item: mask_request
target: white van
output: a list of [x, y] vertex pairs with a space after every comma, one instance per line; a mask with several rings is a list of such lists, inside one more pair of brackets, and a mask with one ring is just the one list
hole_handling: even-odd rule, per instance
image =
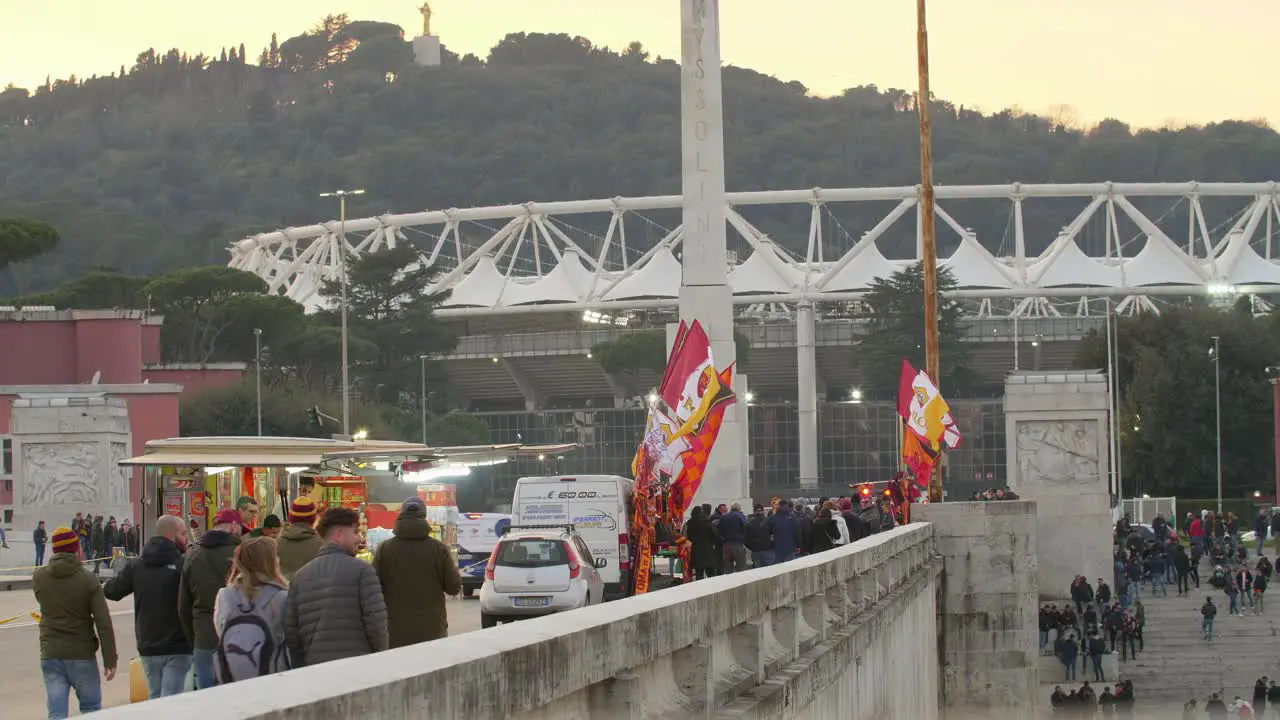
[[593, 557], [605, 561], [599, 572], [605, 584], [605, 598], [623, 597], [630, 594], [632, 588], [629, 527], [633, 481], [625, 477], [610, 475], [580, 475], [576, 476], [526, 477], [517, 481], [512, 507], [512, 525], [526, 526], [571, 524], [587, 544]]
[[486, 564], [499, 538], [511, 524], [511, 516], [503, 513], [468, 513], [459, 513], [457, 524], [457, 561], [461, 577], [463, 595], [470, 598], [484, 583]]

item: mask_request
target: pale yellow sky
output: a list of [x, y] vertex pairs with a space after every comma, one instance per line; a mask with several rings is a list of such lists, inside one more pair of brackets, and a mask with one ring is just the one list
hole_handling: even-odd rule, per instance
[[[991, 111], [1013, 105], [1039, 113], [1059, 104], [1071, 105], [1087, 123], [1112, 115], [1137, 125], [1262, 118], [1280, 126], [1280, 93], [1274, 81], [1280, 0], [931, 0], [930, 22], [934, 93], [959, 104]], [[353, 18], [400, 23], [411, 37], [420, 31], [419, 0], [49, 0], [0, 0], [0, 20], [6, 40], [0, 47], [0, 81], [32, 87], [46, 78], [110, 73], [148, 47], [210, 53], [243, 42], [254, 59], [276, 31], [282, 41], [307, 29], [326, 13], [346, 12]], [[722, 0], [722, 49], [725, 62], [801, 82], [822, 95], [860, 84], [911, 89], [915, 84], [914, 3], [910, 0]], [[615, 49], [638, 39], [655, 55], [679, 56], [678, 0], [434, 0], [434, 30], [452, 51], [482, 54], [508, 32], [560, 32], [584, 36]]]

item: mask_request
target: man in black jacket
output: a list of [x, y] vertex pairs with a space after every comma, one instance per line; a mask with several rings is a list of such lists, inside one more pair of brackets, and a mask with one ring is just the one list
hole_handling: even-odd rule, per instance
[[181, 693], [192, 662], [192, 646], [185, 634], [179, 616], [179, 591], [187, 534], [181, 518], [165, 514], [157, 520], [156, 534], [143, 549], [140, 557], [130, 561], [119, 573], [105, 584], [104, 593], [109, 600], [120, 600], [132, 594], [134, 598], [135, 630], [138, 652], [147, 680], [151, 699]]
[[766, 519], [762, 505], [755, 505], [753, 513], [746, 523], [744, 541], [745, 547], [751, 553], [752, 567], [762, 567], [772, 564], [772, 540], [771, 533], [766, 523]]

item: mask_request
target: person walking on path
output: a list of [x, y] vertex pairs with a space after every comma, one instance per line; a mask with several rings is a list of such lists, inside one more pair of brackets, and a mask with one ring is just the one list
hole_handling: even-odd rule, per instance
[[286, 637], [293, 667], [302, 667], [379, 652], [388, 649], [387, 611], [378, 575], [371, 564], [355, 558], [360, 542], [358, 531], [359, 516], [353, 509], [339, 507], [326, 510], [315, 529], [326, 543], [315, 558], [297, 572], [290, 584], [285, 623]]
[[751, 554], [752, 567], [765, 567], [772, 563], [772, 537], [766, 523], [763, 506], [755, 504], [752, 515], [748, 520], [745, 528], [744, 543], [746, 548]]
[[723, 566], [726, 573], [740, 572], [747, 569], [746, 560], [745, 536], [746, 530], [746, 519], [742, 512], [740, 503], [733, 503], [728, 511], [721, 516], [717, 528], [717, 532], [722, 543], [723, 561]]
[[314, 558], [324, 545], [324, 541], [319, 537], [313, 527], [315, 523], [317, 510], [315, 502], [306, 496], [296, 498], [291, 504], [289, 515], [290, 523], [281, 533], [277, 545], [277, 549], [281, 574], [287, 581], [291, 581], [295, 573]]
[[45, 525], [45, 521], [41, 520], [33, 532], [33, 541], [35, 552], [35, 566], [42, 566], [44, 563], [45, 550], [47, 545], [48, 535]]
[[372, 563], [379, 579], [387, 613], [389, 647], [393, 648], [448, 637], [448, 623], [445, 595], [457, 596], [462, 589], [458, 566], [446, 545], [431, 537], [424, 502], [415, 495], [403, 503], [393, 529], [393, 537], [379, 544]]
[[1065, 682], [1074, 682], [1076, 678], [1076, 660], [1078, 652], [1078, 647], [1073, 631], [1068, 631], [1056, 641], [1056, 655], [1065, 668]]
[[1213, 642], [1214, 626], [1216, 615], [1218, 611], [1211, 598], [1207, 598], [1200, 610], [1202, 617], [1202, 638], [1211, 644]]
[[213, 623], [218, 640], [217, 661], [215, 669], [219, 685], [284, 671], [290, 668], [284, 623], [288, 600], [287, 583], [279, 572], [276, 541], [265, 535], [245, 539], [235, 551], [231, 573], [226, 586], [219, 591], [215, 601]]
[[240, 542], [240, 527], [239, 515], [235, 510], [225, 509], [215, 515], [213, 529], [204, 534], [197, 545], [186, 555], [181, 576], [179, 596], [179, 616], [187, 639], [192, 642], [198, 689], [203, 689], [217, 685], [214, 663], [218, 642], [213, 623], [214, 607], [218, 593], [225, 585], [230, 572], [235, 551]]
[[780, 502], [776, 513], [767, 519], [766, 525], [773, 537], [773, 564], [781, 564], [795, 558], [799, 547], [799, 529], [797, 521], [792, 512], [790, 501], [784, 500]]
[[154, 536], [143, 549], [140, 557], [129, 561], [120, 572], [104, 585], [106, 599], [118, 601], [132, 594], [134, 599], [135, 635], [139, 657], [147, 681], [150, 698], [180, 694], [184, 689], [184, 683], [192, 664], [192, 644], [184, 631], [179, 615], [179, 602], [186, 534], [182, 518], [164, 514], [157, 521]]
[[[39, 608], [40, 664], [45, 686], [48, 718], [56, 719], [69, 717], [69, 693], [74, 690], [82, 716], [102, 708], [101, 678], [114, 679], [118, 660], [113, 626], [100, 582], [82, 566], [79, 538], [69, 527], [58, 527], [52, 535], [53, 556], [49, 565], [36, 569], [33, 575], [33, 589]], [[101, 649], [103, 673], [101, 677], [94, 656]]]

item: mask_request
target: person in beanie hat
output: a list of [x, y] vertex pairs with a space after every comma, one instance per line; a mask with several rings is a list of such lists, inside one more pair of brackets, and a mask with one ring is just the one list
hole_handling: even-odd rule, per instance
[[75, 691], [81, 715], [96, 711], [102, 708], [101, 678], [94, 656], [100, 647], [105, 678], [109, 681], [114, 678], [118, 659], [112, 623], [103, 590], [98, 580], [81, 565], [80, 537], [68, 527], [58, 527], [51, 536], [52, 556], [47, 566], [39, 568], [33, 573], [33, 587], [40, 611], [40, 637], [41, 669], [46, 689], [48, 718], [66, 718], [69, 714], [69, 693]]
[[214, 607], [218, 593], [225, 585], [240, 538], [241, 526], [239, 512], [224, 508], [215, 515], [213, 529], [205, 533], [197, 544], [186, 554], [180, 579], [179, 596], [179, 615], [186, 637], [194, 645], [193, 658], [199, 690], [216, 685], [214, 662], [218, 641], [213, 623]]
[[277, 550], [281, 573], [287, 580], [292, 581], [294, 574], [315, 557], [324, 544], [313, 528], [316, 517], [316, 505], [310, 497], [300, 496], [291, 503], [289, 511], [290, 524], [284, 528], [278, 539]]
[[431, 537], [423, 501], [415, 496], [403, 502], [393, 529], [393, 537], [378, 544], [373, 562], [380, 582], [387, 611], [389, 647], [394, 648], [449, 636], [445, 595], [458, 595], [462, 588], [458, 566], [446, 545]]

